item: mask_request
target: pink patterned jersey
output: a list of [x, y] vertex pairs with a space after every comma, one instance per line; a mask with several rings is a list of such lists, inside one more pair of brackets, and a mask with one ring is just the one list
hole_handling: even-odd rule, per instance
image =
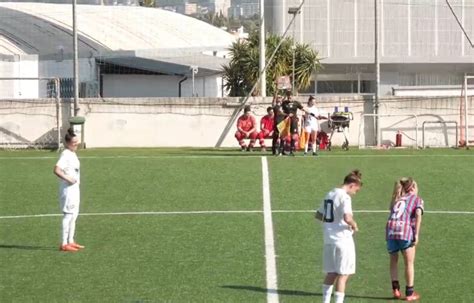
[[401, 197], [394, 205], [391, 209], [387, 224], [386, 225], [386, 239], [397, 240], [413, 241], [415, 225], [416, 215], [416, 210], [419, 209], [424, 210], [424, 203], [422, 199], [418, 196], [413, 194], [408, 194]]

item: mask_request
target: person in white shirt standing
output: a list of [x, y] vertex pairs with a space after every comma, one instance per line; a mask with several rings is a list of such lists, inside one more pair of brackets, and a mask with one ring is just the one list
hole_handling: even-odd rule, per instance
[[328, 119], [321, 115], [319, 109], [315, 105], [315, 98], [311, 95], [308, 100], [308, 113], [304, 115], [304, 125], [305, 139], [306, 137], [304, 148], [304, 155], [306, 155], [308, 151], [309, 143], [311, 143], [312, 149], [312, 153], [315, 157], [317, 154], [317, 143], [318, 145], [317, 139], [318, 133], [320, 130], [319, 119]]
[[80, 163], [76, 153], [77, 148], [79, 143], [78, 139], [71, 128], [69, 128], [65, 137], [65, 144], [66, 148], [61, 154], [59, 159], [54, 168], [54, 174], [59, 177], [60, 181], [59, 190], [59, 199], [61, 211], [63, 212], [62, 227], [62, 243], [60, 247], [60, 251], [73, 252], [84, 248], [84, 246], [77, 244], [74, 240], [76, 221], [79, 214], [80, 196], [80, 191], [79, 187], [80, 183]]
[[356, 194], [362, 186], [360, 170], [354, 170], [345, 177], [343, 184], [340, 188], [336, 188], [330, 191], [325, 197], [315, 215], [315, 218], [323, 222], [324, 245], [323, 256], [323, 270], [326, 275], [323, 284], [323, 303], [330, 303], [334, 284], [335, 284], [335, 303], [344, 303], [345, 290], [346, 283], [350, 275], [355, 274], [356, 262], [355, 246], [353, 239], [353, 234], [359, 230], [356, 222], [353, 218], [351, 196]]

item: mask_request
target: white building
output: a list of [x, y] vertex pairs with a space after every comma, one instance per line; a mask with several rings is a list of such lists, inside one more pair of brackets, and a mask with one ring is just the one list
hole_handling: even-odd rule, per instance
[[[455, 17], [445, 0], [378, 0], [379, 48], [381, 75], [380, 95], [460, 95], [465, 72], [474, 74], [474, 24], [474, 0], [450, 0]], [[374, 1], [363, 0], [312, 0], [305, 3], [293, 26], [289, 27], [289, 36], [294, 35], [297, 41], [307, 43], [315, 49], [323, 60], [324, 69], [314, 77], [314, 83], [308, 93], [325, 94], [373, 94], [375, 90], [374, 40]], [[268, 30], [274, 33], [282, 34], [287, 28], [292, 17], [288, 12], [289, 7], [299, 7], [301, 0], [269, 0], [265, 6]], [[456, 17], [458, 18], [466, 33], [462, 31]]]
[[[179, 14], [159, 9], [129, 6], [113, 6], [77, 5], [80, 93], [84, 97], [157, 97], [196, 96], [219, 97], [223, 95], [221, 67], [227, 59], [223, 58], [227, 48], [236, 38], [226, 32], [201, 21]], [[38, 3], [0, 3], [0, 77], [6, 78], [19, 77], [56, 77], [62, 79], [61, 94], [64, 97], [72, 96], [72, 80], [73, 75], [72, 52], [72, 16], [71, 5]], [[0, 98], [26, 98], [44, 97], [51, 93], [47, 81], [0, 80]]]

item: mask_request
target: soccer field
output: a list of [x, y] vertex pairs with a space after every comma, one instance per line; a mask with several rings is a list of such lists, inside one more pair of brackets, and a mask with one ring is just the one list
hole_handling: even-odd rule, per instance
[[[51, 171], [59, 156], [56, 152], [35, 151], [0, 152], [0, 302], [267, 302], [267, 295], [282, 302], [320, 302], [322, 279], [322, 233], [320, 223], [314, 221], [313, 211], [327, 191], [340, 184], [346, 173], [355, 168], [362, 170], [364, 187], [353, 199], [353, 207], [360, 231], [355, 237], [357, 253], [357, 273], [349, 281], [345, 302], [392, 302], [384, 233], [388, 205], [394, 181], [400, 176], [413, 176], [418, 182], [425, 204], [420, 243], [417, 251], [415, 287], [423, 302], [473, 302], [474, 258], [473, 226], [474, 212], [474, 152], [463, 150], [428, 150], [340, 151], [324, 152], [318, 157], [275, 157], [258, 153], [242, 153], [233, 151], [159, 149], [105, 149], [78, 151], [81, 164], [81, 214], [77, 222], [76, 239], [87, 248], [77, 253], [58, 252], [61, 220], [58, 203], [58, 181]], [[267, 286], [265, 248], [273, 245], [276, 256], [277, 297]], [[271, 212], [264, 212], [262, 156], [267, 156]], [[264, 219], [265, 214], [271, 216], [273, 227]], [[404, 290], [403, 270], [401, 266], [400, 279]], [[268, 234], [274, 235], [274, 242], [269, 241]]]

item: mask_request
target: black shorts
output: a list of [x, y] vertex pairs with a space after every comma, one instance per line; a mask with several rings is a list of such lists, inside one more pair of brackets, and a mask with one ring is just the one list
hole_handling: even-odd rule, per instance
[[296, 117], [292, 117], [291, 119], [290, 117], [290, 133], [293, 134], [297, 134], [299, 133], [298, 128], [298, 119]]

